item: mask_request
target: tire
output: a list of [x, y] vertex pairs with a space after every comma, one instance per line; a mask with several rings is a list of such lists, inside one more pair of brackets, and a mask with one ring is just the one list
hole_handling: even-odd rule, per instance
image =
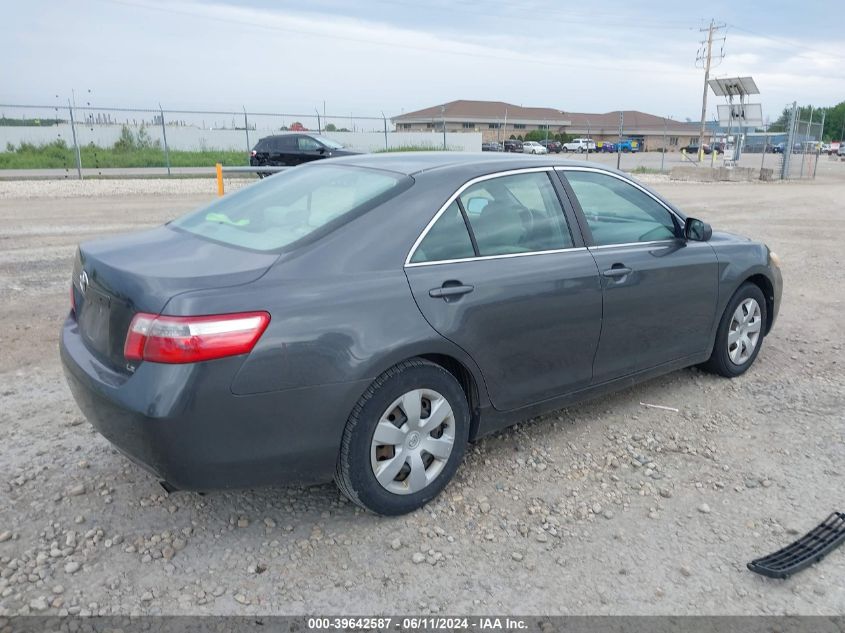
[[[712, 372], [728, 378], [736, 377], [746, 372], [754, 362], [763, 344], [767, 319], [767, 308], [764, 295], [758, 286], [750, 282], [745, 282], [735, 293], [729, 302], [721, 319], [710, 359], [705, 363], [704, 368]], [[745, 314], [751, 314], [753, 318], [747, 316], [747, 323], [739, 323]], [[748, 343], [753, 343], [753, 349], [748, 352]], [[747, 307], [756, 305], [756, 310], [749, 310]]]
[[[467, 399], [461, 386], [452, 374], [440, 366], [419, 358], [414, 358], [395, 365], [377, 378], [356, 403], [346, 423], [336, 470], [335, 481], [342, 493], [359, 506], [378, 514], [392, 516], [404, 514], [419, 509], [440, 493], [452, 478], [463, 458], [468, 439], [470, 417]], [[423, 426], [435, 413], [443, 422], [429, 431]], [[377, 428], [382, 437], [383, 443], [376, 439]], [[438, 452], [437, 457], [425, 448]], [[375, 473], [379, 470], [381, 482]]]

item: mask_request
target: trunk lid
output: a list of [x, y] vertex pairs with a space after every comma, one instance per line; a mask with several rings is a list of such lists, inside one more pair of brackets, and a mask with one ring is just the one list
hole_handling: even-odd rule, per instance
[[172, 297], [185, 292], [239, 285], [258, 279], [279, 257], [274, 253], [260, 253], [216, 243], [164, 225], [148, 231], [80, 244], [73, 270], [73, 291], [80, 334], [89, 350], [114, 369], [130, 373], [123, 355], [123, 348], [130, 321], [137, 312], [160, 314]]

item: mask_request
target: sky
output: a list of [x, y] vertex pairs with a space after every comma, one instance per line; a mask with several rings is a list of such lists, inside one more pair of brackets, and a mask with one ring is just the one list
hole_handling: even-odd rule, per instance
[[[764, 112], [774, 120], [787, 103], [832, 105], [845, 99], [845, 44], [842, 1], [765, 2], [712, 0], [708, 2], [608, 0], [573, 2], [561, 0], [228, 0], [76, 0], [31, 0], [5, 3], [0, 33], [0, 104], [52, 104], [70, 97], [101, 106], [222, 109], [298, 113], [320, 110], [343, 115], [395, 115], [458, 99], [500, 100], [525, 106], [544, 106], [572, 112], [603, 112], [632, 108], [681, 120], [699, 120], [704, 71], [695, 65], [703, 28], [713, 19], [725, 25], [713, 46], [718, 60], [710, 76], [752, 75], [760, 89]], [[713, 119], [720, 99], [710, 94], [707, 118]]]

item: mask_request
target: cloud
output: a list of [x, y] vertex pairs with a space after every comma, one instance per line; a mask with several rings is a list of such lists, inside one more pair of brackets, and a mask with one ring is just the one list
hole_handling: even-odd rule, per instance
[[[78, 6], [54, 1], [47, 12], [37, 3], [16, 4], [6, 26], [11, 37], [0, 37], [0, 53], [18, 61], [16, 72], [3, 83], [4, 98], [49, 99], [56, 93], [68, 94], [71, 88], [93, 88], [92, 101], [98, 104], [217, 108], [309, 113], [326, 101], [328, 111], [390, 115], [460, 98], [497, 100], [576, 111], [607, 111], [620, 108], [697, 118], [703, 75], [693, 64], [699, 32], [683, 27], [684, 20], [630, 19], [630, 10], [610, 7], [601, 12], [567, 12], [553, 3], [515, 2], [486, 11], [454, 1], [435, 6], [397, 1], [353, 6], [333, 0], [271, 8], [218, 3], [104, 0]], [[830, 104], [840, 97], [842, 44], [778, 40], [728, 31], [727, 56], [715, 74], [752, 74], [760, 84], [765, 111], [779, 112], [786, 100]], [[569, 14], [569, 22], [555, 22]]]

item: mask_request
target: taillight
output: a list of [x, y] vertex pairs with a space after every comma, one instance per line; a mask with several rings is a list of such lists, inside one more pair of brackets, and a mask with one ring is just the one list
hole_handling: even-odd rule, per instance
[[163, 363], [190, 363], [249, 353], [264, 332], [270, 320], [270, 315], [264, 311], [219, 315], [182, 317], [139, 313], [132, 319], [124, 346], [124, 355], [127, 360], [141, 360]]
[[250, 155], [252, 156], [250, 157], [255, 157], [257, 155], [257, 151], [253, 150], [252, 150]]

